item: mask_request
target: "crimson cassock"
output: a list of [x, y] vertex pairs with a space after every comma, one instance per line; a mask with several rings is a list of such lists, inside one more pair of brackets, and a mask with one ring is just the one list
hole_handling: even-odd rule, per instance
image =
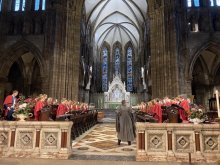
[[67, 107], [63, 104], [59, 104], [57, 111], [57, 116], [64, 115], [67, 111]]

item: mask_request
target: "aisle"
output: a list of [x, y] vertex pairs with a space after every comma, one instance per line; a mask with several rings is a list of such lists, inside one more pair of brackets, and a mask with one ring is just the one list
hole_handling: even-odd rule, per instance
[[136, 143], [134, 141], [131, 146], [128, 146], [127, 142], [123, 142], [119, 147], [117, 144], [117, 138], [115, 128], [115, 123], [107, 123], [105, 124], [98, 124], [85, 133], [85, 134], [73, 141], [72, 147], [73, 151], [73, 155], [70, 159], [79, 159], [84, 160], [82, 159], [101, 160], [135, 160], [136, 147]]

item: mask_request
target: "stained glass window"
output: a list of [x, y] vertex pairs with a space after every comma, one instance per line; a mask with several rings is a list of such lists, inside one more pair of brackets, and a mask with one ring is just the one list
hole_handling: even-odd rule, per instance
[[200, 5], [199, 0], [194, 0], [194, 3], [195, 7], [199, 7]]
[[187, 6], [190, 7], [192, 6], [192, 0], [187, 0]]
[[25, 6], [26, 0], [23, 0], [22, 3], [22, 11], [25, 11]]
[[217, 7], [218, 6], [220, 6], [220, 0], [216, 0]]
[[0, 0], [0, 11], [2, 11], [2, 0]]
[[106, 47], [104, 47], [102, 51], [102, 89], [103, 91], [107, 91], [108, 89], [108, 51]]
[[15, 3], [15, 10], [14, 8], [15, 11], [19, 11], [20, 7], [20, 0], [16, 0]]
[[33, 10], [38, 11], [40, 8], [40, 0], [35, 0], [35, 9]]
[[120, 73], [120, 49], [117, 47], [115, 50], [115, 75], [119, 75]]
[[46, 0], [42, 0], [42, 10], [45, 10], [46, 6]]
[[210, 0], [210, 6], [214, 6], [214, 0]]
[[131, 92], [132, 90], [133, 92], [133, 83], [132, 74], [133, 70], [132, 65], [132, 48], [130, 47], [128, 47], [127, 52], [127, 91]]

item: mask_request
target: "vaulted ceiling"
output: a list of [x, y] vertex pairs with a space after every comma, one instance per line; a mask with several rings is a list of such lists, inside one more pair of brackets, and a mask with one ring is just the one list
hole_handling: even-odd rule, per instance
[[93, 35], [96, 46], [101, 47], [102, 43], [105, 41], [112, 46], [118, 40], [123, 46], [130, 41], [137, 49], [140, 43], [141, 36], [143, 35], [143, 28], [146, 18], [147, 8], [147, 4], [146, 0], [85, 0], [85, 7], [87, 23], [89, 23], [93, 30]]

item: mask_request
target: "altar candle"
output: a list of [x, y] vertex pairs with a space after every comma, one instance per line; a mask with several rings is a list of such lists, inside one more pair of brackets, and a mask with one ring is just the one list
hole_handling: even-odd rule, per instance
[[219, 95], [218, 90], [215, 91], [216, 95], [216, 99], [217, 107], [218, 114], [218, 118], [220, 118], [220, 113], [219, 100]]

